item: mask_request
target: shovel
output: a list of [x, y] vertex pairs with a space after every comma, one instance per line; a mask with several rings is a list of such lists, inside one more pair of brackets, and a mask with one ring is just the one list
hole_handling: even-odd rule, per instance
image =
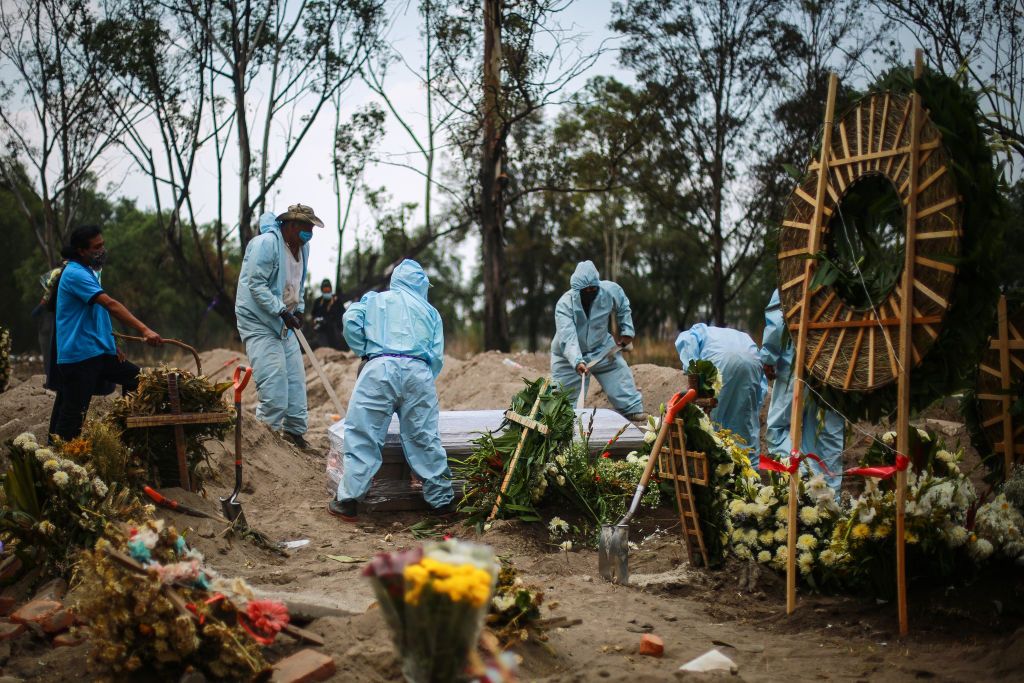
[[696, 397], [696, 390], [691, 389], [684, 395], [678, 392], [670, 399], [656, 439], [652, 447], [647, 464], [633, 497], [628, 512], [614, 525], [602, 525], [599, 540], [599, 572], [602, 577], [614, 583], [626, 585], [629, 579], [628, 558], [629, 524], [638, 507], [654, 468], [655, 463], [671, 425], [682, 408]]
[[314, 370], [320, 379], [337, 412], [336, 413], [339, 417], [345, 413], [329, 379], [326, 375], [318, 359], [300, 329], [292, 329], [305, 352]]
[[229, 497], [220, 499], [224, 516], [230, 521], [245, 530], [248, 526], [241, 505], [237, 498], [242, 486], [242, 440], [241, 435], [242, 413], [242, 394], [252, 375], [252, 367], [237, 366], [233, 374], [234, 400], [236, 415], [235, 444], [235, 485], [233, 491]]

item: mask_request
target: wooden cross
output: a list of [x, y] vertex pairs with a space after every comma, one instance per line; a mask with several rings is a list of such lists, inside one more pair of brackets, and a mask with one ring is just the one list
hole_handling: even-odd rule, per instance
[[167, 373], [168, 397], [171, 407], [171, 414], [144, 416], [133, 416], [126, 419], [126, 428], [153, 428], [169, 426], [173, 427], [180, 487], [191, 492], [191, 486], [185, 444], [184, 425], [209, 424], [229, 422], [232, 416], [227, 412], [181, 413], [178, 373]]
[[511, 410], [506, 411], [505, 417], [511, 421], [521, 425], [522, 429], [517, 446], [514, 452], [508, 468], [492, 509], [487, 519], [488, 523], [496, 517], [502, 498], [510, 483], [515, 468], [530, 431], [535, 431], [546, 437], [548, 433], [548, 427], [535, 420], [536, 415], [539, 410], [541, 400], [549, 385], [549, 379], [545, 378], [542, 383], [534, 403], [528, 416], [522, 416]]

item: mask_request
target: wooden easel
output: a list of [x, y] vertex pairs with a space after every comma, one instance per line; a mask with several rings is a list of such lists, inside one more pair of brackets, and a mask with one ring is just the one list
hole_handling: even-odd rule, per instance
[[126, 428], [152, 428], [172, 426], [174, 435], [178, 473], [180, 486], [187, 491], [192, 491], [185, 447], [184, 425], [211, 424], [229, 422], [232, 417], [229, 412], [192, 413], [181, 413], [179, 388], [178, 384], [180, 377], [178, 373], [167, 373], [168, 397], [172, 413], [168, 414], [127, 417]]
[[542, 383], [528, 416], [522, 416], [511, 410], [506, 411], [505, 418], [522, 426], [519, 439], [492, 509], [487, 519], [488, 522], [492, 521], [498, 513], [502, 499], [509, 485], [529, 432], [536, 431], [544, 436], [548, 435], [548, 427], [535, 420], [542, 399], [549, 386], [549, 379], [545, 378]]
[[659, 477], [673, 481], [683, 540], [691, 566], [698, 566], [696, 560], [698, 553], [704, 567], [710, 566], [693, 491], [693, 486], [707, 486], [709, 482], [708, 461], [705, 453], [686, 450], [685, 425], [683, 420], [675, 419], [668, 435], [668, 448], [661, 450], [658, 456]]

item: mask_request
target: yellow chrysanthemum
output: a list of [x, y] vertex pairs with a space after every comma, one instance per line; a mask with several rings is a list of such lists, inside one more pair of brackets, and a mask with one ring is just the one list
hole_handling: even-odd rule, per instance
[[851, 533], [854, 538], [859, 540], [867, 538], [872, 533], [870, 528], [867, 524], [859, 523], [854, 526]]
[[877, 539], [884, 539], [888, 537], [891, 532], [891, 527], [887, 524], [879, 524], [874, 530], [873, 537]]

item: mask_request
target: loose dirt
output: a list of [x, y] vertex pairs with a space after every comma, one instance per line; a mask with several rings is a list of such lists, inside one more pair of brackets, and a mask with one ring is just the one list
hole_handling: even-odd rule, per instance
[[[515, 646], [523, 679], [555, 682], [616, 680], [653, 681], [701, 677], [675, 673], [681, 664], [715, 647], [736, 662], [741, 680], [1019, 680], [1024, 668], [1024, 581], [1020, 573], [996, 572], [963, 586], [924, 587], [911, 582], [909, 637], [897, 638], [895, 606], [851, 597], [816, 596], [803, 589], [795, 614], [785, 616], [784, 582], [775, 574], [762, 573], [753, 592], [739, 589], [738, 578], [747, 568], [735, 563], [711, 572], [689, 568], [672, 509], [668, 506], [634, 524], [633, 537], [642, 541], [629, 558], [636, 586], [613, 586], [598, 578], [596, 552], [588, 548], [565, 553], [554, 547], [539, 527], [501, 521], [482, 537], [458, 523], [438, 531], [491, 544], [497, 553], [512, 560], [526, 582], [544, 591], [543, 616], [580, 619], [582, 623]], [[285, 557], [223, 534], [223, 525], [170, 513], [165, 514], [221, 573], [243, 577], [259, 590], [303, 604], [319, 616], [306, 627], [324, 636], [339, 668], [332, 681], [387, 681], [400, 679], [400, 668], [369, 586], [360, 576], [361, 563], [341, 563], [327, 555], [368, 558], [377, 552], [411, 547], [418, 543], [409, 528], [422, 518], [413, 512], [366, 515], [355, 526], [326, 514], [324, 458], [295, 450], [253, 419], [255, 391], [247, 390], [243, 421], [244, 486], [240, 497], [249, 523], [274, 541], [309, 539], [309, 544]], [[504, 408], [525, 377], [531, 380], [548, 371], [547, 354], [482, 354], [466, 360], [449, 359], [438, 383], [442, 409]], [[43, 681], [89, 680], [80, 664], [85, 647], [52, 649], [20, 640], [15, 646], [4, 672]], [[40, 376], [32, 376], [0, 397], [0, 439], [28, 429], [42, 437], [51, 407]], [[640, 364], [633, 370], [649, 411], [682, 387], [683, 375], [678, 369]], [[218, 498], [231, 492], [233, 440], [209, 443], [213, 470], [202, 506], [219, 513]], [[321, 453], [326, 449], [325, 427], [334, 411], [312, 373], [309, 384], [311, 439]], [[320, 350], [341, 401], [347, 405], [359, 361], [346, 355]], [[218, 380], [230, 376], [238, 351], [215, 350], [203, 354], [204, 369]], [[665, 640], [664, 658], [639, 657], [637, 648], [642, 632], [654, 632]], [[588, 405], [608, 407], [596, 382]], [[282, 642], [271, 653], [294, 649]]]

